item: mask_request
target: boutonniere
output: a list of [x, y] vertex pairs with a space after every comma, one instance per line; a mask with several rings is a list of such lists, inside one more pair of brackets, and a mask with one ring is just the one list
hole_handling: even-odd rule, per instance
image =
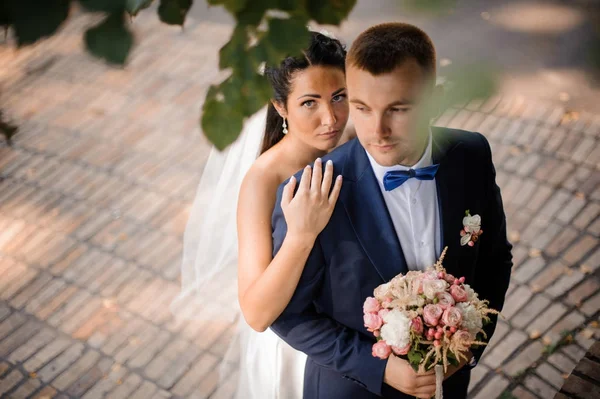
[[472, 248], [483, 232], [481, 228], [481, 218], [478, 214], [474, 215], [471, 215], [469, 210], [465, 210], [465, 216], [463, 219], [463, 228], [460, 233], [461, 237], [461, 246], [468, 245]]

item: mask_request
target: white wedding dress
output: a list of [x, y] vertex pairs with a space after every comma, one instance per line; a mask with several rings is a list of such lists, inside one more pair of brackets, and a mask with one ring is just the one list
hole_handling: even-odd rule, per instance
[[[185, 311], [186, 306], [214, 302], [214, 290], [224, 283], [237, 284], [237, 245], [236, 218], [237, 200], [241, 183], [247, 171], [259, 155], [265, 128], [266, 107], [246, 121], [239, 139], [223, 152], [212, 149], [201, 178], [184, 235], [184, 241], [181, 282], [182, 286], [181, 294], [175, 299], [171, 307], [175, 317], [195, 318], [196, 312]], [[251, 330], [240, 314], [237, 335], [228, 350], [221, 368], [220, 382], [228, 380], [231, 374], [230, 364], [239, 364], [239, 377], [236, 398], [242, 399], [302, 399], [306, 355], [292, 348], [269, 329], [262, 333]], [[239, 311], [237, 300], [229, 316], [231, 322]]]

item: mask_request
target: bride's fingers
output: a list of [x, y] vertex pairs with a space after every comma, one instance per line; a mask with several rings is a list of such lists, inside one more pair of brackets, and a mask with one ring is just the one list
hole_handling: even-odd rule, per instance
[[331, 160], [329, 160], [326, 164], [325, 170], [321, 187], [321, 192], [322, 198], [327, 198], [331, 189], [331, 187], [333, 176], [333, 164]]
[[315, 160], [312, 176], [311, 188], [311, 192], [320, 194], [320, 191], [323, 171], [321, 158], [317, 158], [316, 162]]
[[342, 180], [343, 180], [341, 175], [338, 175], [336, 179], [335, 184], [331, 193], [329, 197], [329, 204], [333, 206], [334, 205], [336, 204], [342, 185]]
[[282, 194], [281, 205], [283, 206], [289, 204], [293, 198], [294, 192], [294, 190], [296, 186], [296, 179], [293, 175], [288, 182], [284, 187]]
[[312, 170], [310, 166], [306, 166], [303, 172], [300, 183], [299, 184], [299, 188], [298, 192], [307, 192], [310, 190], [311, 172]]

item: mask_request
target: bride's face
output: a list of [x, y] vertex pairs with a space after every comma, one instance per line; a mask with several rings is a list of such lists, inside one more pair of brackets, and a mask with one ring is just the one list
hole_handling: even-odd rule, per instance
[[287, 119], [289, 134], [309, 145], [322, 151], [327, 151], [335, 147], [340, 139], [348, 119], [348, 106], [344, 71], [338, 68], [319, 66], [311, 66], [295, 74], [291, 83], [291, 90], [287, 100], [286, 109], [280, 111]]
[[358, 138], [363, 146], [375, 160], [379, 164], [383, 166], [403, 165], [412, 166], [420, 159], [428, 134], [427, 124], [423, 122], [428, 119], [423, 117], [427, 99], [431, 94], [430, 83], [422, 67], [415, 60], [409, 59], [391, 72], [375, 76], [367, 71], [351, 66], [347, 67], [347, 82], [351, 115]]

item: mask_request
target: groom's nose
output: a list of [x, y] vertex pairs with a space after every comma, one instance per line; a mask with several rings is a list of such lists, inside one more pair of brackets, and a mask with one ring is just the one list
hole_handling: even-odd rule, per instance
[[390, 134], [390, 129], [387, 127], [385, 119], [383, 116], [375, 116], [375, 118], [373, 118], [374, 126], [373, 125], [373, 130], [376, 136], [381, 137], [388, 137]]

